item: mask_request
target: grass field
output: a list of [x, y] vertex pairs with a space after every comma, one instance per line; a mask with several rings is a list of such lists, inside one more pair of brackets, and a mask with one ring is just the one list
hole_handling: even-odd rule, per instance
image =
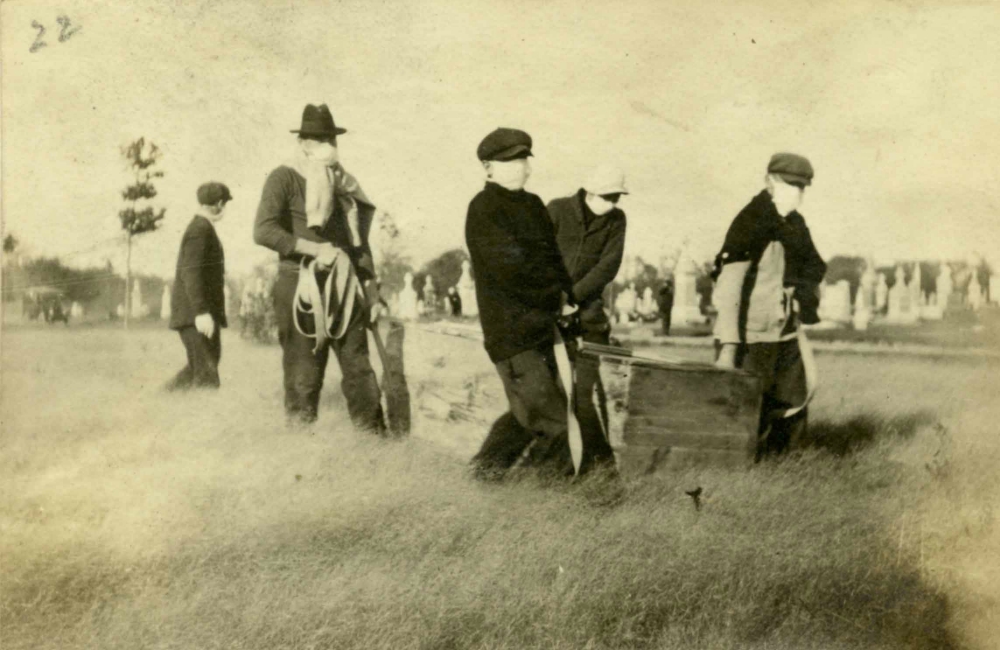
[[[1000, 541], [995, 510], [1000, 492], [995, 365], [899, 357], [819, 356], [823, 383], [812, 413], [813, 433], [809, 448], [787, 460], [742, 470], [694, 470], [626, 481], [620, 501], [600, 477], [573, 485], [542, 486], [529, 477], [499, 487], [470, 482], [464, 465], [486, 430], [482, 424], [502, 408], [500, 388], [478, 343], [416, 333], [410, 336], [409, 381], [420, 404], [414, 437], [394, 443], [363, 437], [344, 425], [336, 368], [330, 369], [320, 422], [306, 430], [286, 429], [280, 413], [280, 351], [224, 335], [221, 392], [178, 397], [157, 390], [179, 366], [183, 350], [175, 335], [164, 330], [29, 328], [4, 331], [0, 457], [0, 629], [2, 648], [257, 648], [990, 648], [1000, 636]], [[476, 408], [457, 419], [439, 407], [449, 396], [473, 392]], [[695, 486], [705, 488], [700, 512], [683, 492]], [[709, 352], [692, 348], [681, 352], [696, 358]]]

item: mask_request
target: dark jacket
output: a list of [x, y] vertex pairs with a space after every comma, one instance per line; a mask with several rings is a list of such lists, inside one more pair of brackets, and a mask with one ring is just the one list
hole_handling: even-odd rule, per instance
[[219, 327], [227, 327], [224, 288], [224, 254], [222, 245], [211, 222], [205, 217], [198, 215], [190, 222], [182, 238], [171, 296], [171, 316], [169, 325], [172, 330], [194, 325], [195, 316], [205, 313], [210, 313]]
[[477, 302], [484, 335], [485, 348], [494, 364], [519, 353], [552, 343], [562, 292], [571, 295], [573, 284], [563, 264], [546, 208], [539, 197], [523, 190], [511, 191], [488, 181], [485, 187], [469, 204], [466, 225], [466, 238], [475, 279]]
[[[740, 342], [752, 342], [755, 337], [767, 337], [776, 324], [781, 328], [780, 336], [786, 337], [794, 333], [800, 320], [808, 324], [817, 322], [818, 288], [825, 274], [826, 266], [814, 244], [803, 216], [794, 210], [783, 219], [778, 213], [767, 190], [758, 194], [740, 212], [731, 224], [721, 251], [716, 257], [713, 277], [717, 280], [728, 266], [747, 266], [739, 290], [737, 321]], [[781, 294], [787, 290], [800, 305], [801, 314], [791, 314], [788, 303], [781, 306]], [[783, 309], [784, 320], [776, 316]], [[723, 316], [723, 306], [720, 305], [720, 320]]]
[[333, 202], [334, 212], [323, 229], [319, 233], [309, 228], [304, 205], [305, 199], [305, 178], [291, 167], [281, 166], [272, 171], [265, 182], [254, 225], [254, 242], [277, 252], [282, 266], [296, 268], [303, 257], [294, 251], [297, 238], [319, 243], [328, 242], [347, 251], [363, 279], [374, 278], [375, 272], [369, 238], [375, 210], [375, 206], [358, 201], [358, 225], [361, 244], [356, 247], [351, 246], [350, 232], [342, 209], [338, 201]]
[[625, 238], [626, 220], [624, 212], [617, 208], [604, 215], [596, 215], [585, 204], [586, 191], [582, 189], [572, 196], [553, 200], [547, 208], [553, 224], [557, 243], [563, 260], [573, 282], [573, 298], [580, 307], [581, 322], [586, 330], [606, 330], [609, 326], [602, 298], [603, 291], [616, 277], [622, 262]]

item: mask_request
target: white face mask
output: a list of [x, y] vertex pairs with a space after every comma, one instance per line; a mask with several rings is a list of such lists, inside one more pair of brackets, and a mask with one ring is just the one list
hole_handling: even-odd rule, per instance
[[586, 198], [586, 204], [595, 215], [601, 216], [607, 214], [616, 207], [616, 204], [611, 202], [596, 194], [588, 194]]
[[328, 142], [321, 142], [313, 140], [304, 140], [305, 145], [304, 150], [307, 158], [328, 165], [332, 165], [339, 161], [339, 153], [336, 146]]
[[503, 187], [510, 190], [515, 191], [523, 189], [531, 173], [531, 168], [529, 160], [526, 157], [509, 161], [490, 161], [490, 179], [494, 182]]
[[788, 184], [784, 182], [779, 178], [772, 177], [772, 186], [771, 190], [772, 198], [778, 213], [783, 217], [798, 209], [802, 205], [803, 190], [793, 185]]

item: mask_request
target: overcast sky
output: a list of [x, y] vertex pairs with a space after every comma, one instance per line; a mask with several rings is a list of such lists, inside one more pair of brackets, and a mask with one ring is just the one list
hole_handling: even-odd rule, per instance
[[[817, 173], [802, 209], [821, 253], [873, 255], [878, 259], [984, 256], [1000, 264], [1000, 6], [992, 2], [594, 2], [467, 0], [435, 2], [100, 2], [9, 0], [2, 3], [3, 225], [37, 253], [72, 255], [67, 262], [124, 264], [124, 247], [115, 242], [121, 188], [128, 182], [118, 147], [142, 134], [165, 152], [157, 205], [168, 208], [164, 230], [141, 238], [134, 265], [141, 271], [171, 276], [180, 235], [193, 213], [197, 185], [212, 178], [227, 183], [236, 197], [219, 228], [231, 271], [239, 273], [275, 255], [252, 244], [253, 219], [266, 173], [290, 157], [304, 104], [326, 102], [349, 133], [340, 139], [341, 159], [378, 205], [396, 216], [408, 251], [416, 263], [463, 244], [465, 208], [484, 180], [474, 152], [482, 136], [499, 125], [525, 128], [535, 139], [534, 173], [528, 188], [547, 200], [576, 191], [594, 164], [610, 160], [625, 168], [632, 193], [621, 203], [630, 218], [626, 251], [654, 261], [687, 240], [697, 258], [713, 256], [732, 217], [760, 189], [768, 157], [777, 150], [795, 151], [811, 158]], [[46, 26], [45, 47], [29, 52], [38, 32], [31, 21]], [[80, 30], [60, 43], [60, 15]]]

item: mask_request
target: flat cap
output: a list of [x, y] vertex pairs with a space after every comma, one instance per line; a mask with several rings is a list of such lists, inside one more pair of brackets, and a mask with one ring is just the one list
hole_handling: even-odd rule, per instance
[[197, 196], [198, 200], [201, 205], [214, 205], [221, 201], [232, 201], [232, 196], [228, 187], [222, 183], [214, 182], [209, 182], [200, 186], [197, 191]]
[[521, 130], [510, 128], [500, 127], [490, 133], [482, 140], [477, 149], [477, 156], [482, 161], [494, 160], [499, 161], [507, 161], [531, 156], [532, 139], [529, 134]]
[[802, 156], [791, 153], [776, 153], [771, 158], [767, 169], [767, 173], [777, 175], [789, 183], [797, 183], [807, 186], [811, 184], [814, 172], [809, 160]]

